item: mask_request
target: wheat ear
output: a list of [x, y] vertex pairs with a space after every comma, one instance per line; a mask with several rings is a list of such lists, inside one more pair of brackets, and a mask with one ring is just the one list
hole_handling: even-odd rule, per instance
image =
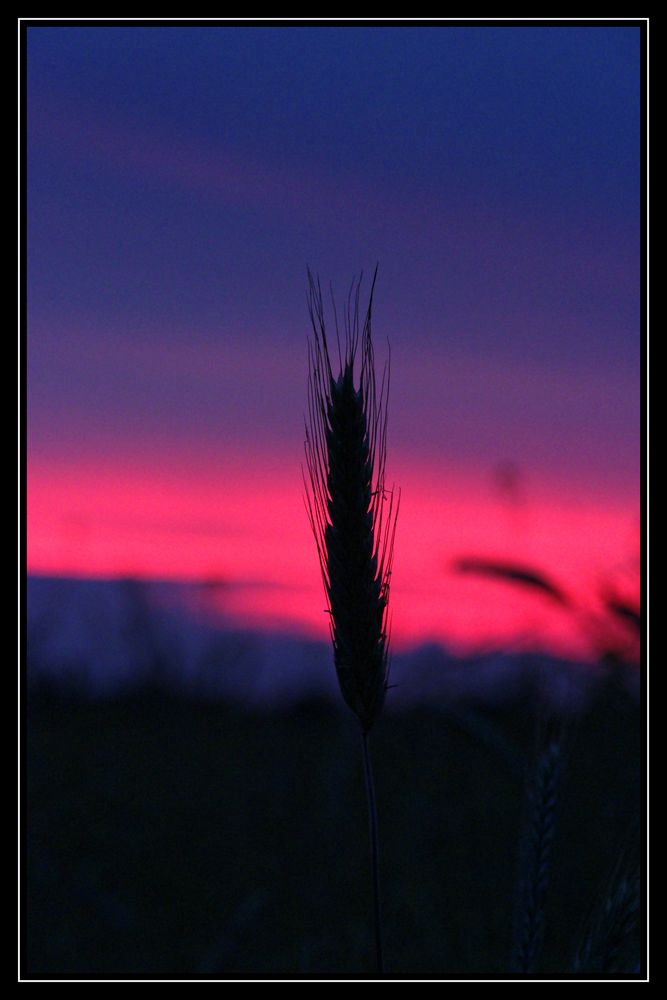
[[528, 975], [534, 973], [540, 958], [544, 935], [544, 910], [550, 875], [552, 847], [555, 830], [562, 765], [562, 747], [560, 738], [554, 733], [546, 741], [540, 750], [528, 792], [528, 821], [521, 864], [521, 874], [519, 890], [519, 908], [515, 938], [514, 971]]
[[398, 501], [385, 488], [386, 435], [389, 371], [386, 367], [379, 387], [376, 381], [371, 325], [375, 270], [363, 323], [360, 318], [361, 277], [352, 284], [344, 313], [343, 344], [334, 303], [338, 369], [334, 375], [326, 329], [324, 307], [320, 284], [309, 274], [308, 306], [314, 338], [309, 344], [308, 412], [306, 423], [306, 504], [317, 547], [327, 602], [336, 673], [344, 700], [357, 717], [361, 725], [365, 782], [368, 804], [372, 862], [377, 967], [380, 974], [383, 970], [377, 819], [368, 735], [381, 711], [387, 690], [389, 638], [388, 605]]

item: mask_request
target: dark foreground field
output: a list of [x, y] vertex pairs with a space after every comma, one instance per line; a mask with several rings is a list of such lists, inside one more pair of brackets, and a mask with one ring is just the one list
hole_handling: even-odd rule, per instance
[[[145, 697], [108, 704], [34, 699], [27, 709], [26, 885], [23, 977], [273, 977], [363, 976], [373, 973], [366, 817], [358, 737], [352, 717], [313, 703], [283, 716], [250, 714], [229, 708]], [[530, 759], [534, 741], [534, 708], [528, 702], [466, 718], [433, 710], [384, 717], [373, 738], [380, 823], [388, 974], [392, 977], [494, 976], [508, 972], [517, 851], [523, 806], [521, 769]], [[614, 687], [606, 687], [569, 733], [569, 750], [554, 854], [542, 971], [549, 976], [567, 973], [584, 919], [640, 808], [642, 721], [635, 701]]]

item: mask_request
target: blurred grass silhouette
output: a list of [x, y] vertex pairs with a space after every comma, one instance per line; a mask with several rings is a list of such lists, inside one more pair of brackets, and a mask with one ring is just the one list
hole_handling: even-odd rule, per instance
[[[171, 977], [360, 977], [373, 975], [367, 894], [357, 889], [367, 876], [363, 778], [352, 720], [325, 704], [309, 703], [284, 715], [257, 714], [221, 706], [152, 695], [101, 702], [34, 696], [27, 707], [26, 919], [24, 977], [158, 976]], [[379, 721], [376, 735], [378, 804], [385, 830], [383, 853], [386, 931], [391, 977], [493, 976], [506, 974], [512, 943], [511, 915], [525, 782], [499, 754], [437, 710], [419, 709]], [[569, 970], [590, 909], [640, 810], [642, 729], [639, 708], [609, 674], [571, 736], [552, 857], [541, 972], [555, 976]], [[528, 692], [512, 706], [484, 712], [528, 765], [533, 750], [536, 703]]]

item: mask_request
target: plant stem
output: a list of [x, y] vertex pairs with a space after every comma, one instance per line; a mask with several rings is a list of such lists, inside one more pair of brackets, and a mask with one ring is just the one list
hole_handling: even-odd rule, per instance
[[379, 852], [378, 841], [377, 816], [372, 766], [368, 744], [368, 733], [364, 731], [362, 735], [362, 744], [366, 792], [368, 806], [372, 869], [376, 957], [378, 974], [383, 976], [384, 970], [382, 935], [382, 924], [380, 898]]

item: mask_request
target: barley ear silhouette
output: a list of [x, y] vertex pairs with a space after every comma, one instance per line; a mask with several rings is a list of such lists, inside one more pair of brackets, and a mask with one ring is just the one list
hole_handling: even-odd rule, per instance
[[332, 295], [338, 366], [334, 374], [320, 282], [308, 271], [308, 307], [314, 337], [309, 343], [308, 406], [305, 447], [307, 473], [304, 477], [307, 509], [317, 548], [327, 602], [335, 668], [342, 696], [361, 724], [364, 771], [369, 813], [378, 973], [383, 973], [377, 822], [373, 777], [367, 736], [382, 710], [388, 685], [389, 629], [388, 606], [398, 502], [385, 487], [385, 472], [389, 363], [377, 385], [371, 329], [372, 304], [377, 272], [376, 268], [363, 321], [360, 312], [361, 277], [352, 283], [343, 314], [342, 332]]
[[[359, 304], [361, 279], [355, 281], [349, 293], [344, 318], [344, 345], [341, 339], [334, 305], [339, 372], [334, 376], [326, 330], [321, 288], [309, 271], [309, 311], [315, 339], [309, 344], [309, 383], [305, 449], [307, 462], [306, 493], [307, 508], [317, 547], [327, 601], [336, 672], [343, 698], [358, 718], [364, 733], [368, 733], [381, 712], [387, 688], [389, 639], [388, 604], [398, 503], [385, 487], [388, 365], [377, 387], [371, 331], [371, 315], [376, 269], [364, 321], [360, 324]], [[360, 369], [355, 383], [355, 365]]]

